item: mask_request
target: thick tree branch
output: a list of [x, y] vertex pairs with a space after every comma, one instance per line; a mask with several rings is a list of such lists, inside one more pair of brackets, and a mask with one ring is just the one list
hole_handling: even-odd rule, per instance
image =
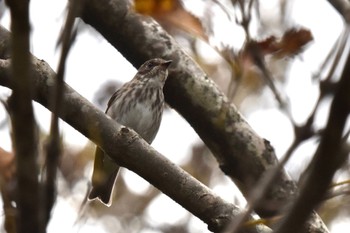
[[[165, 87], [165, 100], [186, 119], [213, 153], [218, 161], [223, 172], [237, 182], [245, 196], [248, 197], [262, 174], [272, 166], [276, 165], [277, 161], [274, 151], [269, 142], [258, 136], [213, 82], [198, 66], [160, 26], [151, 19], [140, 16], [129, 9], [128, 1], [105, 0], [102, 5], [101, 0], [91, 0], [86, 2], [81, 18], [97, 30], [131, 62], [137, 67], [146, 60], [155, 57], [162, 57], [173, 60], [172, 68], [169, 73], [169, 77]], [[296, 184], [282, 171], [275, 183], [255, 210], [262, 216], [268, 216], [276, 214], [293, 197], [296, 190]]]
[[[187, 120], [214, 154], [223, 172], [236, 181], [244, 195], [248, 198], [259, 180], [267, 170], [276, 165], [277, 161], [274, 151], [268, 142], [257, 135], [207, 75], [184, 53], [171, 36], [166, 33], [159, 25], [149, 18], [140, 16], [132, 11], [126, 0], [104, 0], [103, 4], [98, 0], [89, 0], [85, 6], [81, 17], [84, 21], [92, 26], [98, 31], [136, 67], [146, 60], [155, 57], [162, 57], [174, 60], [173, 67], [170, 71], [168, 80], [165, 86], [165, 97], [167, 102]], [[297, 190], [296, 185], [283, 170], [282, 170], [280, 174], [259, 204], [254, 210], [261, 216], [267, 216], [274, 215], [292, 200]], [[308, 232], [327, 232], [326, 227], [315, 213], [308, 223]]]

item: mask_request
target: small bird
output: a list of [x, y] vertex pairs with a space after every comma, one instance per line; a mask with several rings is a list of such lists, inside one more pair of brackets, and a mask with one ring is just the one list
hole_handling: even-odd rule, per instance
[[[155, 58], [145, 62], [140, 68], [132, 80], [126, 83], [112, 95], [107, 105], [106, 114], [119, 123], [134, 130], [146, 141], [150, 144], [154, 139], [158, 131], [161, 121], [164, 105], [163, 87], [167, 78], [168, 72], [168, 67], [172, 61], [159, 58]], [[110, 206], [112, 201], [112, 193], [115, 181], [120, 167], [100, 148], [96, 146], [94, 165], [94, 169], [92, 177], [92, 188], [88, 198], [89, 200], [98, 199], [105, 205]]]

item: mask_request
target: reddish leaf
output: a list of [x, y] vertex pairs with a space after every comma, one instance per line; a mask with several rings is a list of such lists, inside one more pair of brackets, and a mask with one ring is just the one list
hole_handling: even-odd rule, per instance
[[173, 29], [179, 29], [189, 33], [197, 36], [207, 41], [207, 37], [205, 33], [201, 23], [198, 18], [186, 11], [181, 4], [180, 0], [135, 0], [134, 3], [135, 3], [134, 7], [135, 11], [142, 14], [151, 16], [155, 19], [169, 32], [173, 32]]

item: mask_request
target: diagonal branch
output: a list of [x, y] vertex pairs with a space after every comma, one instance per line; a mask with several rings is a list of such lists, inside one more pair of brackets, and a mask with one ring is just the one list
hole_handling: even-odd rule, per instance
[[[217, 232], [223, 230], [225, 225], [241, 212], [239, 208], [232, 204], [224, 201], [205, 186], [161, 155], [135, 133], [119, 125], [114, 121], [108, 118], [103, 112], [96, 108], [67, 85], [65, 84], [63, 88], [62, 105], [65, 108], [56, 114], [61, 118], [100, 147], [102, 148], [121, 165], [137, 173], [192, 213], [208, 224], [209, 229]], [[50, 96], [55, 87], [54, 82], [56, 75], [52, 69], [43, 61], [32, 56], [33, 72], [31, 83], [33, 87], [33, 98], [51, 111], [53, 107], [50, 103]], [[13, 88], [12, 78], [10, 70], [10, 60], [4, 60], [0, 59], [0, 85]], [[0, 26], [0, 54], [5, 54], [6, 48], [10, 43], [9, 32]], [[261, 225], [255, 227], [243, 229], [239, 232], [258, 232], [260, 233], [271, 232], [270, 228]]]
[[[263, 173], [278, 163], [274, 151], [269, 142], [263, 139], [256, 134], [207, 75], [184, 53], [173, 39], [157, 24], [149, 18], [144, 18], [130, 11], [126, 1], [105, 0], [102, 5], [99, 0], [89, 0], [83, 10], [82, 19], [94, 27], [131, 62], [136, 66], [140, 65], [144, 60], [155, 57], [163, 57], [173, 59], [175, 66], [171, 71], [165, 89], [166, 101], [179, 112], [192, 126], [215, 155], [223, 171], [233, 179], [237, 181], [244, 195], [248, 197]], [[256, 209], [255, 210], [262, 216], [272, 215], [281, 210], [290, 200], [296, 192], [296, 185], [283, 170]], [[95, 138], [95, 142], [99, 145], [103, 144], [103, 140]], [[87, 135], [86, 129], [81, 129], [83, 134]], [[314, 220], [322, 223], [317, 216]]]
[[[233, 105], [228, 100], [216, 85], [180, 47], [159, 25], [149, 18], [140, 16], [132, 11], [126, 0], [105, 0], [102, 5], [100, 0], [89, 0], [84, 6], [81, 18], [97, 30], [133, 64], [137, 67], [146, 60], [156, 57], [163, 57], [174, 61], [169, 73], [169, 77], [165, 86], [165, 97], [168, 104], [175, 109], [188, 121], [215, 156], [223, 172], [238, 183], [243, 194], [248, 198], [262, 174], [272, 166], [277, 165], [277, 159], [274, 151], [269, 142], [258, 136]], [[276, 214], [294, 195], [296, 191], [296, 184], [282, 170], [273, 186], [268, 190], [267, 194], [255, 211], [262, 216], [270, 216]]]
[[[69, 124], [107, 152], [117, 163], [137, 173], [200, 219], [207, 223], [210, 231], [220, 232], [229, 221], [240, 213], [239, 208], [230, 203], [226, 202], [216, 195], [209, 189], [156, 151], [146, 142], [133, 131], [118, 124], [112, 120], [67, 85], [63, 88], [63, 97], [62, 102], [65, 107], [58, 115]], [[33, 57], [32, 61], [35, 68], [33, 80], [34, 92], [34, 99], [50, 110], [52, 107], [47, 103], [54, 88], [54, 79], [56, 74], [53, 71], [46, 63]], [[10, 64], [10, 60], [0, 60], [0, 84], [12, 88], [13, 84], [9, 70]], [[264, 233], [272, 231], [263, 225], [259, 225], [254, 227], [240, 230], [240, 232], [246, 232], [251, 233], [255, 232]]]

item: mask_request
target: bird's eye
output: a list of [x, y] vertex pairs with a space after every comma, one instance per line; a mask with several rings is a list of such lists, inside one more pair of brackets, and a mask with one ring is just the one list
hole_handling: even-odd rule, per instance
[[155, 64], [151, 62], [147, 64], [147, 68], [150, 69], [154, 67], [155, 65]]

